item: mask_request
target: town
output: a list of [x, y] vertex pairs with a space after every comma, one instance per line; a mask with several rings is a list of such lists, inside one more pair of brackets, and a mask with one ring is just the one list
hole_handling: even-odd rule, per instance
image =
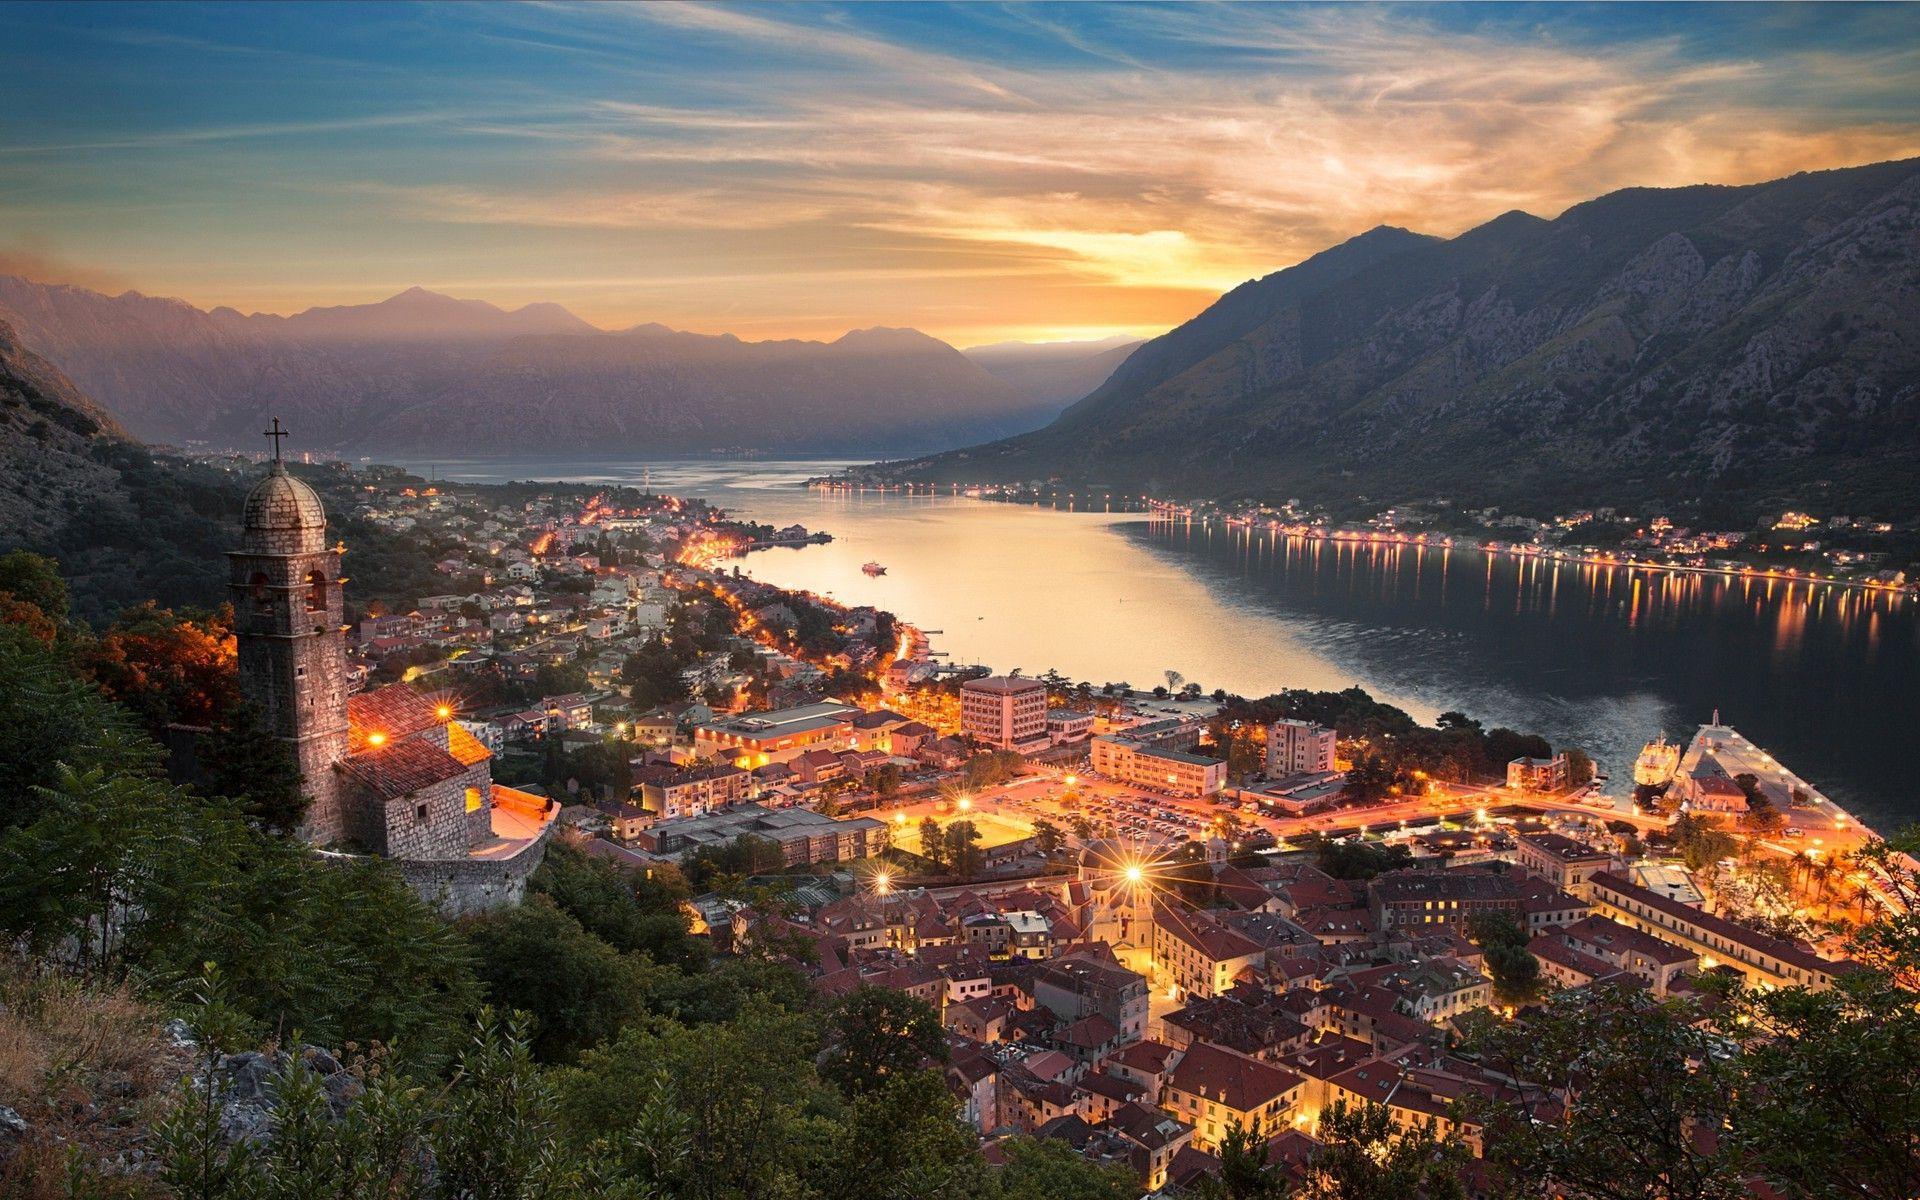
[[873, 988], [913, 996], [939, 1017], [943, 1079], [990, 1159], [1011, 1136], [1061, 1142], [1084, 1158], [1131, 1172], [1144, 1192], [1173, 1196], [1207, 1189], [1252, 1129], [1281, 1174], [1305, 1170], [1330, 1112], [1381, 1104], [1396, 1127], [1481, 1147], [1483, 1106], [1512, 1097], [1511, 1075], [1461, 1046], [1479, 1021], [1518, 1019], [1552, 995], [1616, 989], [1711, 1004], [1721, 983], [1823, 989], [1850, 972], [1849, 932], [1913, 902], [1905, 873], [1868, 829], [1716, 716], [1682, 744], [1650, 741], [1625, 795], [1609, 796], [1586, 754], [1449, 712], [1430, 730], [1360, 693], [1290, 693], [1254, 702], [1168, 678], [1151, 689], [953, 668], [900, 616], [756, 583], [741, 567], [751, 548], [823, 535], [747, 526], [692, 498], [521, 486], [506, 494], [371, 469], [354, 474], [355, 518], [451, 547], [435, 568], [446, 587], [403, 611], [372, 608], [349, 624], [348, 689], [423, 695], [490, 759], [495, 794], [540, 811], [535, 835], [646, 876], [685, 877], [688, 926], [719, 955], [773, 955], [827, 1003]]
[[1635, 514], [1604, 506], [1535, 517], [1494, 508], [1464, 508], [1445, 500], [1398, 504], [1361, 516], [1339, 513], [1294, 498], [1280, 504], [1237, 503], [1070, 489], [1051, 483], [938, 485], [894, 483], [869, 469], [810, 481], [819, 490], [954, 494], [1013, 503], [1144, 512], [1168, 521], [1226, 528], [1244, 536], [1394, 547], [1479, 550], [1489, 554], [1614, 569], [1721, 576], [1751, 582], [1843, 587], [1899, 597], [1911, 596], [1920, 585], [1920, 524], [1844, 514], [1818, 516], [1790, 508], [1768, 516], [1751, 527], [1700, 527], [1678, 522], [1665, 513]]

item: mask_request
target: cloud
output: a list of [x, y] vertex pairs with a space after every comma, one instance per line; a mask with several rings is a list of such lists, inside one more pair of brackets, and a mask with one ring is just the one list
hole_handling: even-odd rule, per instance
[[[1451, 235], [1514, 207], [1549, 215], [1612, 187], [1751, 181], [1801, 170], [1913, 153], [1920, 144], [1912, 124], [1802, 125], [1793, 113], [1765, 108], [1766, 86], [1792, 64], [1687, 61], [1671, 39], [1611, 49], [1439, 30], [1396, 10], [1130, 8], [1119, 11], [1134, 35], [1185, 48], [1201, 58], [1155, 68], [1083, 31], [1068, 39], [1049, 22], [1030, 22], [1040, 36], [1056, 36], [1095, 64], [1050, 73], [968, 61], [824, 24], [798, 24], [736, 9], [664, 5], [622, 15], [765, 52], [834, 61], [824, 74], [784, 62], [736, 83], [734, 103], [720, 110], [601, 97], [572, 149], [635, 182], [542, 193], [462, 192], [441, 197], [444, 219], [590, 228], [772, 229], [834, 223], [912, 239], [985, 246], [1119, 286], [1220, 290], [1383, 222]], [[1809, 68], [1834, 77], [1842, 65], [1809, 54]], [[1913, 75], [1910, 56], [1878, 65]]]

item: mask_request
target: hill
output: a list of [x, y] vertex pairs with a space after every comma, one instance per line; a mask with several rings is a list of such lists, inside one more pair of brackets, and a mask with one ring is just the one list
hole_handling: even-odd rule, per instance
[[1737, 511], [1787, 498], [1828, 511], [1910, 514], [1920, 510], [1920, 241], [1915, 238], [1920, 159], [1802, 175], [1757, 185], [1622, 190], [1576, 206], [1552, 221], [1514, 212], [1446, 241], [1382, 227], [1229, 293], [1192, 321], [1142, 346], [1097, 390], [1036, 433], [884, 469], [886, 475], [968, 480], [1058, 478], [1190, 495], [1384, 504], [1429, 497], [1545, 513], [1573, 505], [1671, 503]]
[[0, 275], [0, 319], [13, 323], [22, 342], [55, 363], [142, 439], [248, 445], [271, 410], [327, 451], [401, 453], [610, 453], [693, 456], [712, 452], [854, 454], [931, 449], [1035, 429], [1058, 411], [1058, 400], [1035, 401], [942, 342], [912, 330], [859, 329], [835, 341], [745, 341], [644, 325], [612, 332], [597, 329], [556, 305], [535, 304], [511, 311], [414, 288], [376, 304], [311, 309], [288, 317], [211, 310], [129, 291], [114, 297], [85, 289]]
[[961, 353], [1039, 405], [1053, 406], [1050, 416], [1100, 387], [1141, 343], [1141, 339], [1122, 336], [1091, 341], [1043, 343], [1008, 342], [969, 348]]

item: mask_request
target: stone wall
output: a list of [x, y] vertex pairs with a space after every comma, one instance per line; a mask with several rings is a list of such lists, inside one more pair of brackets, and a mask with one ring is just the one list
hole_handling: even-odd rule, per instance
[[436, 861], [408, 860], [397, 863], [408, 884], [423, 898], [451, 918], [519, 905], [524, 898], [527, 880], [542, 861], [553, 824], [544, 835], [508, 860], [468, 859]]

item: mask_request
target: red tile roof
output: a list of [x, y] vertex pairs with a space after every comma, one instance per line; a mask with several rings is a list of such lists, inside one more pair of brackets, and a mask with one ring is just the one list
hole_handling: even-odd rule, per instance
[[1167, 1081], [1167, 1088], [1195, 1095], [1239, 1112], [1251, 1112], [1268, 1103], [1279, 1099], [1304, 1082], [1301, 1077], [1283, 1069], [1201, 1042], [1190, 1046]]
[[344, 769], [357, 781], [382, 799], [394, 799], [464, 774], [468, 768], [445, 751], [425, 741], [412, 739], [352, 754], [343, 762]]

